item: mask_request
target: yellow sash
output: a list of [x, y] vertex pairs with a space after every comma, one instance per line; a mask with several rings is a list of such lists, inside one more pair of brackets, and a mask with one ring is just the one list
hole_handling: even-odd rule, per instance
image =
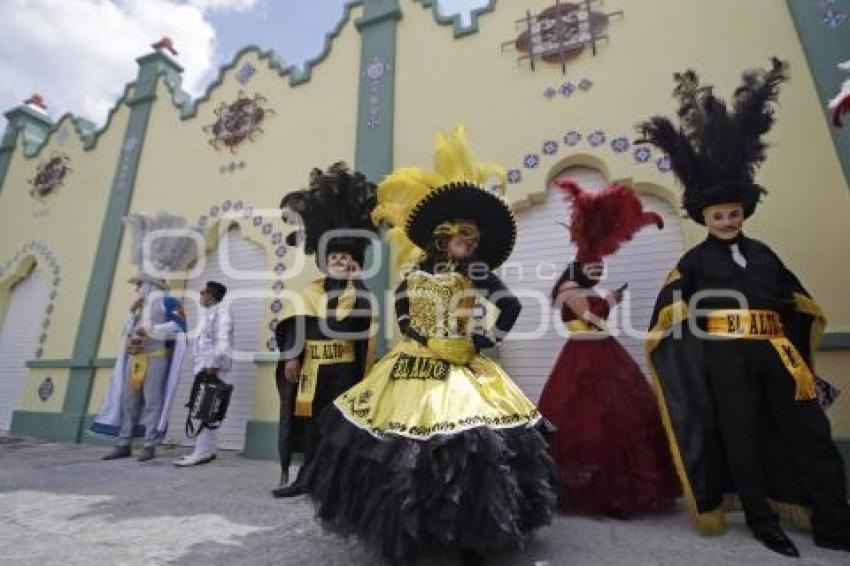
[[168, 353], [167, 348], [161, 348], [156, 350], [131, 355], [129, 360], [130, 364], [130, 384], [133, 390], [137, 391], [141, 388], [147, 373], [149, 359], [165, 357]]
[[604, 327], [600, 328], [584, 320], [576, 319], [565, 322], [568, 331], [572, 334], [582, 334], [586, 333], [591, 334], [607, 333], [609, 331]]
[[355, 356], [353, 344], [350, 340], [306, 340], [297, 395], [295, 405], [295, 416], [308, 417], [312, 416], [312, 405], [315, 395], [319, 370], [325, 364], [350, 363], [355, 361]]
[[[324, 288], [324, 277], [312, 282], [301, 290], [299, 299], [293, 299], [285, 302], [279, 319], [283, 320], [295, 316], [304, 316], [322, 318], [327, 317], [327, 308], [328, 298]], [[355, 305], [357, 290], [353, 282], [349, 280], [346, 285], [345, 289], [339, 296], [335, 313], [336, 320], [341, 321], [349, 315]]]
[[802, 356], [793, 344], [784, 334], [780, 317], [776, 312], [767, 310], [724, 309], [713, 311], [708, 315], [706, 329], [708, 333], [720, 337], [742, 339], [767, 340], [772, 344], [787, 370], [795, 382], [795, 400], [810, 400], [816, 398], [814, 375]]

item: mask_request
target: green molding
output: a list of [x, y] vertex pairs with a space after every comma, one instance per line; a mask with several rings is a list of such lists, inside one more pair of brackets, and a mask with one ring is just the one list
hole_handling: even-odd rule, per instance
[[277, 364], [280, 359], [280, 355], [279, 352], [256, 352], [253, 357], [253, 363], [256, 365], [266, 365]]
[[53, 124], [50, 118], [33, 110], [25, 105], [21, 105], [10, 110], [4, 114], [7, 120], [6, 128], [0, 141], [0, 192], [2, 190], [11, 160], [20, 138], [22, 153], [25, 156], [42, 143]]
[[34, 359], [26, 362], [26, 367], [34, 369], [47, 369], [70, 368], [85, 368], [90, 366], [90, 362], [89, 359]]
[[110, 446], [116, 444], [116, 438], [111, 436], [96, 434], [89, 432], [92, 425], [96, 419], [96, 415], [90, 414], [86, 414], [83, 419], [82, 429], [84, 432], [79, 440], [79, 443], [103, 446]]
[[48, 145], [53, 135], [59, 130], [66, 119], [71, 121], [74, 131], [82, 143], [84, 150], [89, 150], [94, 147], [93, 141], [96, 136], [94, 123], [85, 118], [77, 116], [69, 112], [62, 115], [46, 134], [44, 140], [30, 152], [25, 156], [30, 159], [37, 158], [44, 147]]
[[401, 19], [402, 14], [397, 0], [365, 0], [365, 14], [355, 22], [355, 26], [358, 31], [362, 31], [367, 28], [384, 21]]
[[[103, 126], [98, 130], [94, 123], [86, 118], [69, 113], [64, 113], [54, 125], [47, 131], [43, 140], [35, 146], [24, 152], [24, 156], [29, 159], [34, 159], [38, 157], [43, 149], [49, 142], [52, 136], [59, 130], [62, 123], [66, 118], [71, 120], [75, 132], [82, 142], [84, 151], [91, 151], [95, 149], [102, 134], [108, 130], [117, 111], [130, 99], [130, 95], [136, 83], [132, 82], [126, 84], [123, 93], [109, 111]], [[13, 151], [15, 146], [13, 141], [12, 146], [0, 145], [0, 186], [5, 175], [2, 169], [3, 151], [8, 147]]]
[[[180, 67], [163, 53], [155, 52], [138, 59], [139, 75], [127, 104], [130, 105], [130, 114], [108, 200], [92, 270], [86, 292], [79, 326], [77, 330], [72, 357], [76, 359], [96, 359], [123, 234], [123, 218], [129, 211], [139, 163], [157, 85], [162, 76], [173, 77]], [[93, 364], [86, 367], [74, 367], [70, 369], [68, 386], [62, 411], [73, 415], [86, 413], [95, 373], [97, 367]], [[79, 442], [83, 432], [83, 422], [80, 418], [75, 440]]]
[[488, 4], [471, 10], [470, 15], [471, 20], [470, 25], [465, 27], [462, 22], [460, 13], [452, 15], [444, 15], [440, 13], [437, 0], [412, 0], [421, 4], [424, 9], [431, 8], [434, 20], [440, 25], [453, 25], [454, 31], [454, 37], [459, 38], [479, 32], [479, 27], [478, 18], [482, 15], [494, 11], [496, 7], [497, 0], [489, 0]]
[[[843, 169], [846, 184], [850, 185], [850, 128], [846, 127], [839, 129], [832, 126], [826, 103], [838, 93], [847, 74], [837, 68], [837, 64], [850, 58], [850, 23], [846, 22], [835, 30], [827, 26], [821, 20], [823, 12], [818, 2], [811, 0], [786, 0], [787, 5], [808, 62], [817, 91], [825, 126], [829, 129], [837, 153]], [[845, 12], [850, 8], [850, 2], [843, 2]], [[835, 9], [841, 11], [839, 3]]]
[[278, 422], [272, 421], [248, 420], [246, 426], [246, 432], [245, 443], [242, 454], [247, 458], [258, 459], [265, 459], [274, 460], [278, 459]]
[[96, 131], [90, 135], [89, 140], [85, 147], [86, 150], [93, 150], [97, 145], [97, 143], [104, 132], [106, 132], [109, 128], [115, 115], [122, 106], [124, 106], [129, 99], [135, 87], [135, 82], [130, 82], [125, 85], [124, 91], [121, 96], [112, 107], [107, 114], [107, 118], [102, 128]]
[[17, 410], [13, 412], [10, 430], [15, 435], [31, 437], [60, 442], [77, 442], [77, 433], [86, 415], [52, 412], [25, 411]]
[[850, 332], [826, 331], [818, 347], [819, 350], [841, 350], [850, 349]]
[[[355, 168], [374, 182], [378, 182], [393, 169], [393, 127], [397, 24], [402, 15], [398, 0], [364, 0], [364, 15], [355, 24], [361, 35], [361, 55], [358, 91], [358, 108], [355, 155]], [[378, 313], [386, 313], [385, 290], [389, 287], [388, 245], [382, 237], [380, 270], [369, 280], [369, 288], [377, 298]], [[381, 356], [386, 350], [386, 342], [381, 319], [379, 321], [379, 333], [376, 339], [376, 355]], [[381, 66], [381, 75], [377, 78], [367, 72], [370, 66]], [[371, 263], [375, 250], [370, 250], [367, 262]]]
[[113, 368], [117, 362], [117, 358], [97, 358], [92, 361], [92, 367], [97, 368]]
[[0, 195], [2, 195], [2, 190], [5, 183], [5, 179], [10, 165], [15, 146], [14, 143], [10, 146], [0, 146]]
[[190, 95], [180, 88], [180, 81], [166, 81], [166, 85], [170, 91], [172, 103], [180, 112], [180, 118], [184, 120], [192, 118], [197, 115], [199, 107], [210, 100], [214, 90], [222, 85], [226, 73], [234, 69], [238, 61], [246, 54], [250, 52], [256, 53], [258, 60], [267, 63], [269, 69], [277, 72], [280, 77], [288, 77], [290, 86], [295, 87], [309, 82], [312, 76], [313, 69], [325, 60], [331, 53], [333, 43], [350, 20], [352, 11], [356, 7], [362, 5], [364, 0], [349, 0], [344, 6], [343, 15], [331, 31], [326, 32], [322, 51], [316, 56], [305, 61], [302, 68], [292, 64], [284, 66], [273, 50], [264, 50], [255, 45], [250, 45], [243, 48], [234, 56], [230, 62], [220, 67], [217, 77], [213, 82], [209, 84], [204, 94], [193, 101]]

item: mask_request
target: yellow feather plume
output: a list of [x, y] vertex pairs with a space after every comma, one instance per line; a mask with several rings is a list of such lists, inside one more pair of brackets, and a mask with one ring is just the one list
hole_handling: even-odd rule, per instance
[[409, 213], [421, 199], [434, 189], [452, 182], [468, 181], [487, 188], [495, 186], [497, 191], [504, 189], [506, 174], [503, 167], [490, 163], [477, 163], [467, 141], [465, 127], [458, 125], [448, 133], [437, 132], [435, 136], [435, 150], [433, 158], [434, 170], [430, 172], [414, 167], [405, 167], [394, 170], [378, 185], [377, 194], [378, 204], [372, 213], [372, 220], [377, 224], [385, 221], [390, 227], [387, 236], [393, 250], [393, 268], [396, 272], [401, 266], [418, 261], [422, 251], [408, 239], [404, 231]]

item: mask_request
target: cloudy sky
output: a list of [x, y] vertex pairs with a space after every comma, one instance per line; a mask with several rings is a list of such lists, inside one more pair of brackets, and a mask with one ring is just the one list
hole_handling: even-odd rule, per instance
[[[171, 36], [179, 53], [178, 61], [184, 68], [184, 88], [197, 97], [215, 76], [218, 66], [229, 61], [240, 48], [252, 44], [275, 51], [284, 60], [298, 64], [321, 52], [325, 33], [334, 27], [343, 13], [344, 0], [0, 0], [0, 74], [0, 113], [12, 108], [36, 91], [42, 94], [49, 107], [47, 112], [55, 119], [69, 111], [102, 125], [109, 108], [120, 95], [125, 84], [136, 77], [135, 58], [149, 51], [151, 43], [163, 35]], [[446, 14], [463, 13], [467, 21], [469, 9], [487, 4], [487, 0], [439, 0], [440, 11]], [[402, 0], [403, 7], [409, 10], [413, 0]], [[5, 127], [5, 119], [0, 119], [0, 127]]]

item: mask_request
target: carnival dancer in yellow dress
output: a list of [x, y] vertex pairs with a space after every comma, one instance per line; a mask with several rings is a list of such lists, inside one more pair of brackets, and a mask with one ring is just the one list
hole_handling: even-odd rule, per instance
[[[405, 235], [423, 251], [396, 291], [396, 311], [403, 338], [362, 381], [340, 396], [322, 416], [321, 440], [308, 475], [308, 489], [317, 504], [320, 519], [342, 534], [355, 534], [390, 562], [408, 564], [420, 558], [460, 554], [465, 563], [479, 563], [485, 554], [520, 545], [534, 528], [550, 523], [556, 504], [556, 472], [541, 431], [545, 425], [537, 410], [496, 362], [477, 352], [503, 338], [517, 318], [521, 305], [493, 272], [512, 252], [516, 234], [515, 220], [504, 199], [481, 186], [493, 169], [473, 164], [460, 127], [448, 136], [439, 136], [435, 174], [407, 168], [392, 173], [379, 187], [376, 217], [397, 224], [407, 203], [415, 203], [404, 224]], [[471, 333], [471, 308], [478, 294], [484, 294], [500, 311], [490, 336]]]

